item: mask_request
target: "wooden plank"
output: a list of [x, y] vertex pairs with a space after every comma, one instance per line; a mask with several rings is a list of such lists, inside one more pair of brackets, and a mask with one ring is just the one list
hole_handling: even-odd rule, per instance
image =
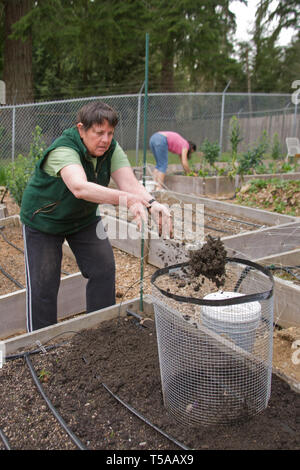
[[5, 204], [0, 204], [0, 219], [5, 218], [6, 218], [8, 214], [7, 209]]
[[259, 224], [273, 225], [277, 225], [299, 220], [296, 217], [275, 213], [261, 209], [248, 207], [223, 201], [215, 200], [197, 196], [190, 194], [186, 194], [174, 191], [168, 191], [162, 194], [165, 194], [167, 198], [168, 196], [177, 198], [183, 202], [189, 203], [202, 204], [208, 208], [221, 212], [228, 213], [229, 216], [242, 217], [249, 219]]
[[292, 282], [283, 280], [275, 276], [274, 303], [274, 322], [280, 326], [286, 328], [293, 326], [300, 327], [300, 311], [299, 307], [300, 303], [300, 286], [299, 286]]
[[3, 217], [5, 218], [0, 218], [0, 226], [17, 226], [21, 225], [20, 219], [19, 215], [12, 215], [14, 216]]
[[[297, 284], [291, 281], [284, 280], [276, 276], [276, 271], [273, 272], [275, 282], [274, 297], [274, 319], [275, 323], [284, 328], [287, 328], [291, 326], [300, 326], [300, 285]], [[300, 265], [300, 249], [288, 251], [283, 253], [265, 257], [255, 260], [258, 263], [265, 265], [269, 265], [273, 264], [285, 266], [290, 266]]]
[[[12, 335], [18, 334], [26, 331], [26, 288], [12, 293], [0, 296], [0, 338], [5, 338]], [[76, 273], [62, 278], [58, 296], [58, 319], [60, 320], [85, 311], [86, 300], [85, 299], [85, 288], [87, 280], [80, 273]]]
[[218, 195], [233, 194], [236, 188], [245, 184], [254, 179], [263, 179], [265, 180], [273, 178], [277, 178], [281, 180], [299, 180], [300, 176], [300, 172], [296, 172], [292, 173], [269, 174], [253, 175], [245, 175], [242, 179], [238, 174], [235, 179], [231, 179], [225, 176], [200, 177], [186, 176], [182, 175], [166, 174], [165, 180], [164, 184], [168, 190], [182, 193], [200, 195]]
[[284, 224], [255, 231], [227, 237], [223, 237], [222, 240], [226, 248], [233, 250], [233, 253], [238, 257], [247, 258], [251, 260], [282, 253], [294, 249], [300, 248], [300, 222], [294, 222], [292, 223]]
[[[81, 330], [95, 327], [104, 321], [119, 317], [117, 316], [120, 315], [125, 316], [127, 308], [133, 310], [138, 308], [139, 299], [134, 299], [124, 302], [120, 305], [116, 305], [87, 314], [82, 315], [50, 326], [45, 328], [4, 340], [5, 350], [7, 355], [15, 353], [25, 348], [37, 349], [37, 340], [44, 344], [50, 341], [58, 335], [60, 336], [59, 341], [61, 341], [63, 337], [62, 335], [69, 335]], [[148, 312], [150, 305], [145, 295], [144, 301], [144, 305], [149, 304], [147, 308]]]

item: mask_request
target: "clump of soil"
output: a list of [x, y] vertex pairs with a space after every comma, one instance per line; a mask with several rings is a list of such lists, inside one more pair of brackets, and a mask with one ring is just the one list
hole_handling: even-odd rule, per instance
[[219, 237], [214, 239], [212, 236], [208, 235], [206, 239], [208, 241], [199, 250], [191, 250], [189, 253], [189, 265], [191, 272], [194, 277], [204, 276], [216, 284], [217, 289], [225, 284], [225, 269], [227, 253], [222, 242]]

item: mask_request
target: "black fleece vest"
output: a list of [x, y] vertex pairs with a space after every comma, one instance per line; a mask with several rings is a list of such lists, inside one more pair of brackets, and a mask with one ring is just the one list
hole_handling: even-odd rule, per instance
[[79, 133], [76, 127], [64, 131], [62, 135], [57, 139], [53, 143], [44, 153], [42, 158], [36, 164], [35, 171], [26, 188], [23, 195], [20, 216], [21, 220], [24, 224], [41, 231], [47, 233], [67, 235], [78, 231], [88, 226], [97, 220], [96, 212], [98, 204], [76, 198], [68, 188], [60, 177], [51, 176], [43, 170], [43, 165], [50, 152], [56, 148], [61, 147], [69, 147], [73, 149], [78, 153], [88, 181], [96, 183], [103, 186], [108, 186], [110, 180], [111, 168], [111, 159], [116, 146], [116, 141], [113, 139], [110, 147], [103, 156], [97, 158], [97, 164], [95, 169], [92, 161], [87, 158], [88, 152], [80, 137]]

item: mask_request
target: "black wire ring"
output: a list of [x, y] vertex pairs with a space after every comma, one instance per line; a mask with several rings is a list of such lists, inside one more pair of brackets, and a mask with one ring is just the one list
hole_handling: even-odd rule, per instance
[[200, 305], [213, 306], [223, 306], [239, 304], [262, 300], [266, 300], [272, 297], [274, 289], [274, 279], [269, 269], [252, 261], [238, 258], [231, 258], [227, 257], [225, 262], [231, 262], [243, 264], [251, 268], [260, 271], [268, 277], [271, 283], [271, 288], [266, 291], [258, 293], [245, 295], [228, 299], [213, 300], [207, 299], [202, 299], [191, 297], [177, 295], [169, 292], [159, 287], [155, 284], [155, 280], [160, 276], [168, 273], [172, 269], [184, 267], [189, 265], [189, 261], [159, 269], [151, 276], [151, 282], [156, 289], [157, 289], [165, 296], [181, 302], [191, 303]]

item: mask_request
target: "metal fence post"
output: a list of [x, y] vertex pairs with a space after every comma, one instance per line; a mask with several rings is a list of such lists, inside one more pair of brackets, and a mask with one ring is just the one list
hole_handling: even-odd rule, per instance
[[141, 98], [143, 89], [145, 85], [145, 80], [139, 92], [138, 97], [138, 102], [137, 119], [137, 123], [136, 142], [136, 166], [138, 166], [138, 161], [139, 143], [140, 124], [141, 105]]
[[15, 155], [15, 118], [16, 110], [15, 106], [13, 106], [12, 111], [12, 161], [14, 161]]
[[222, 149], [223, 135], [224, 117], [225, 98], [225, 94], [231, 82], [231, 79], [227, 84], [222, 94], [222, 100], [221, 113], [220, 132], [219, 146], [220, 148], [220, 157], [222, 154]]
[[297, 137], [297, 118], [298, 106], [298, 102], [296, 99], [295, 106], [294, 116], [293, 123], [293, 136], [296, 137]]

